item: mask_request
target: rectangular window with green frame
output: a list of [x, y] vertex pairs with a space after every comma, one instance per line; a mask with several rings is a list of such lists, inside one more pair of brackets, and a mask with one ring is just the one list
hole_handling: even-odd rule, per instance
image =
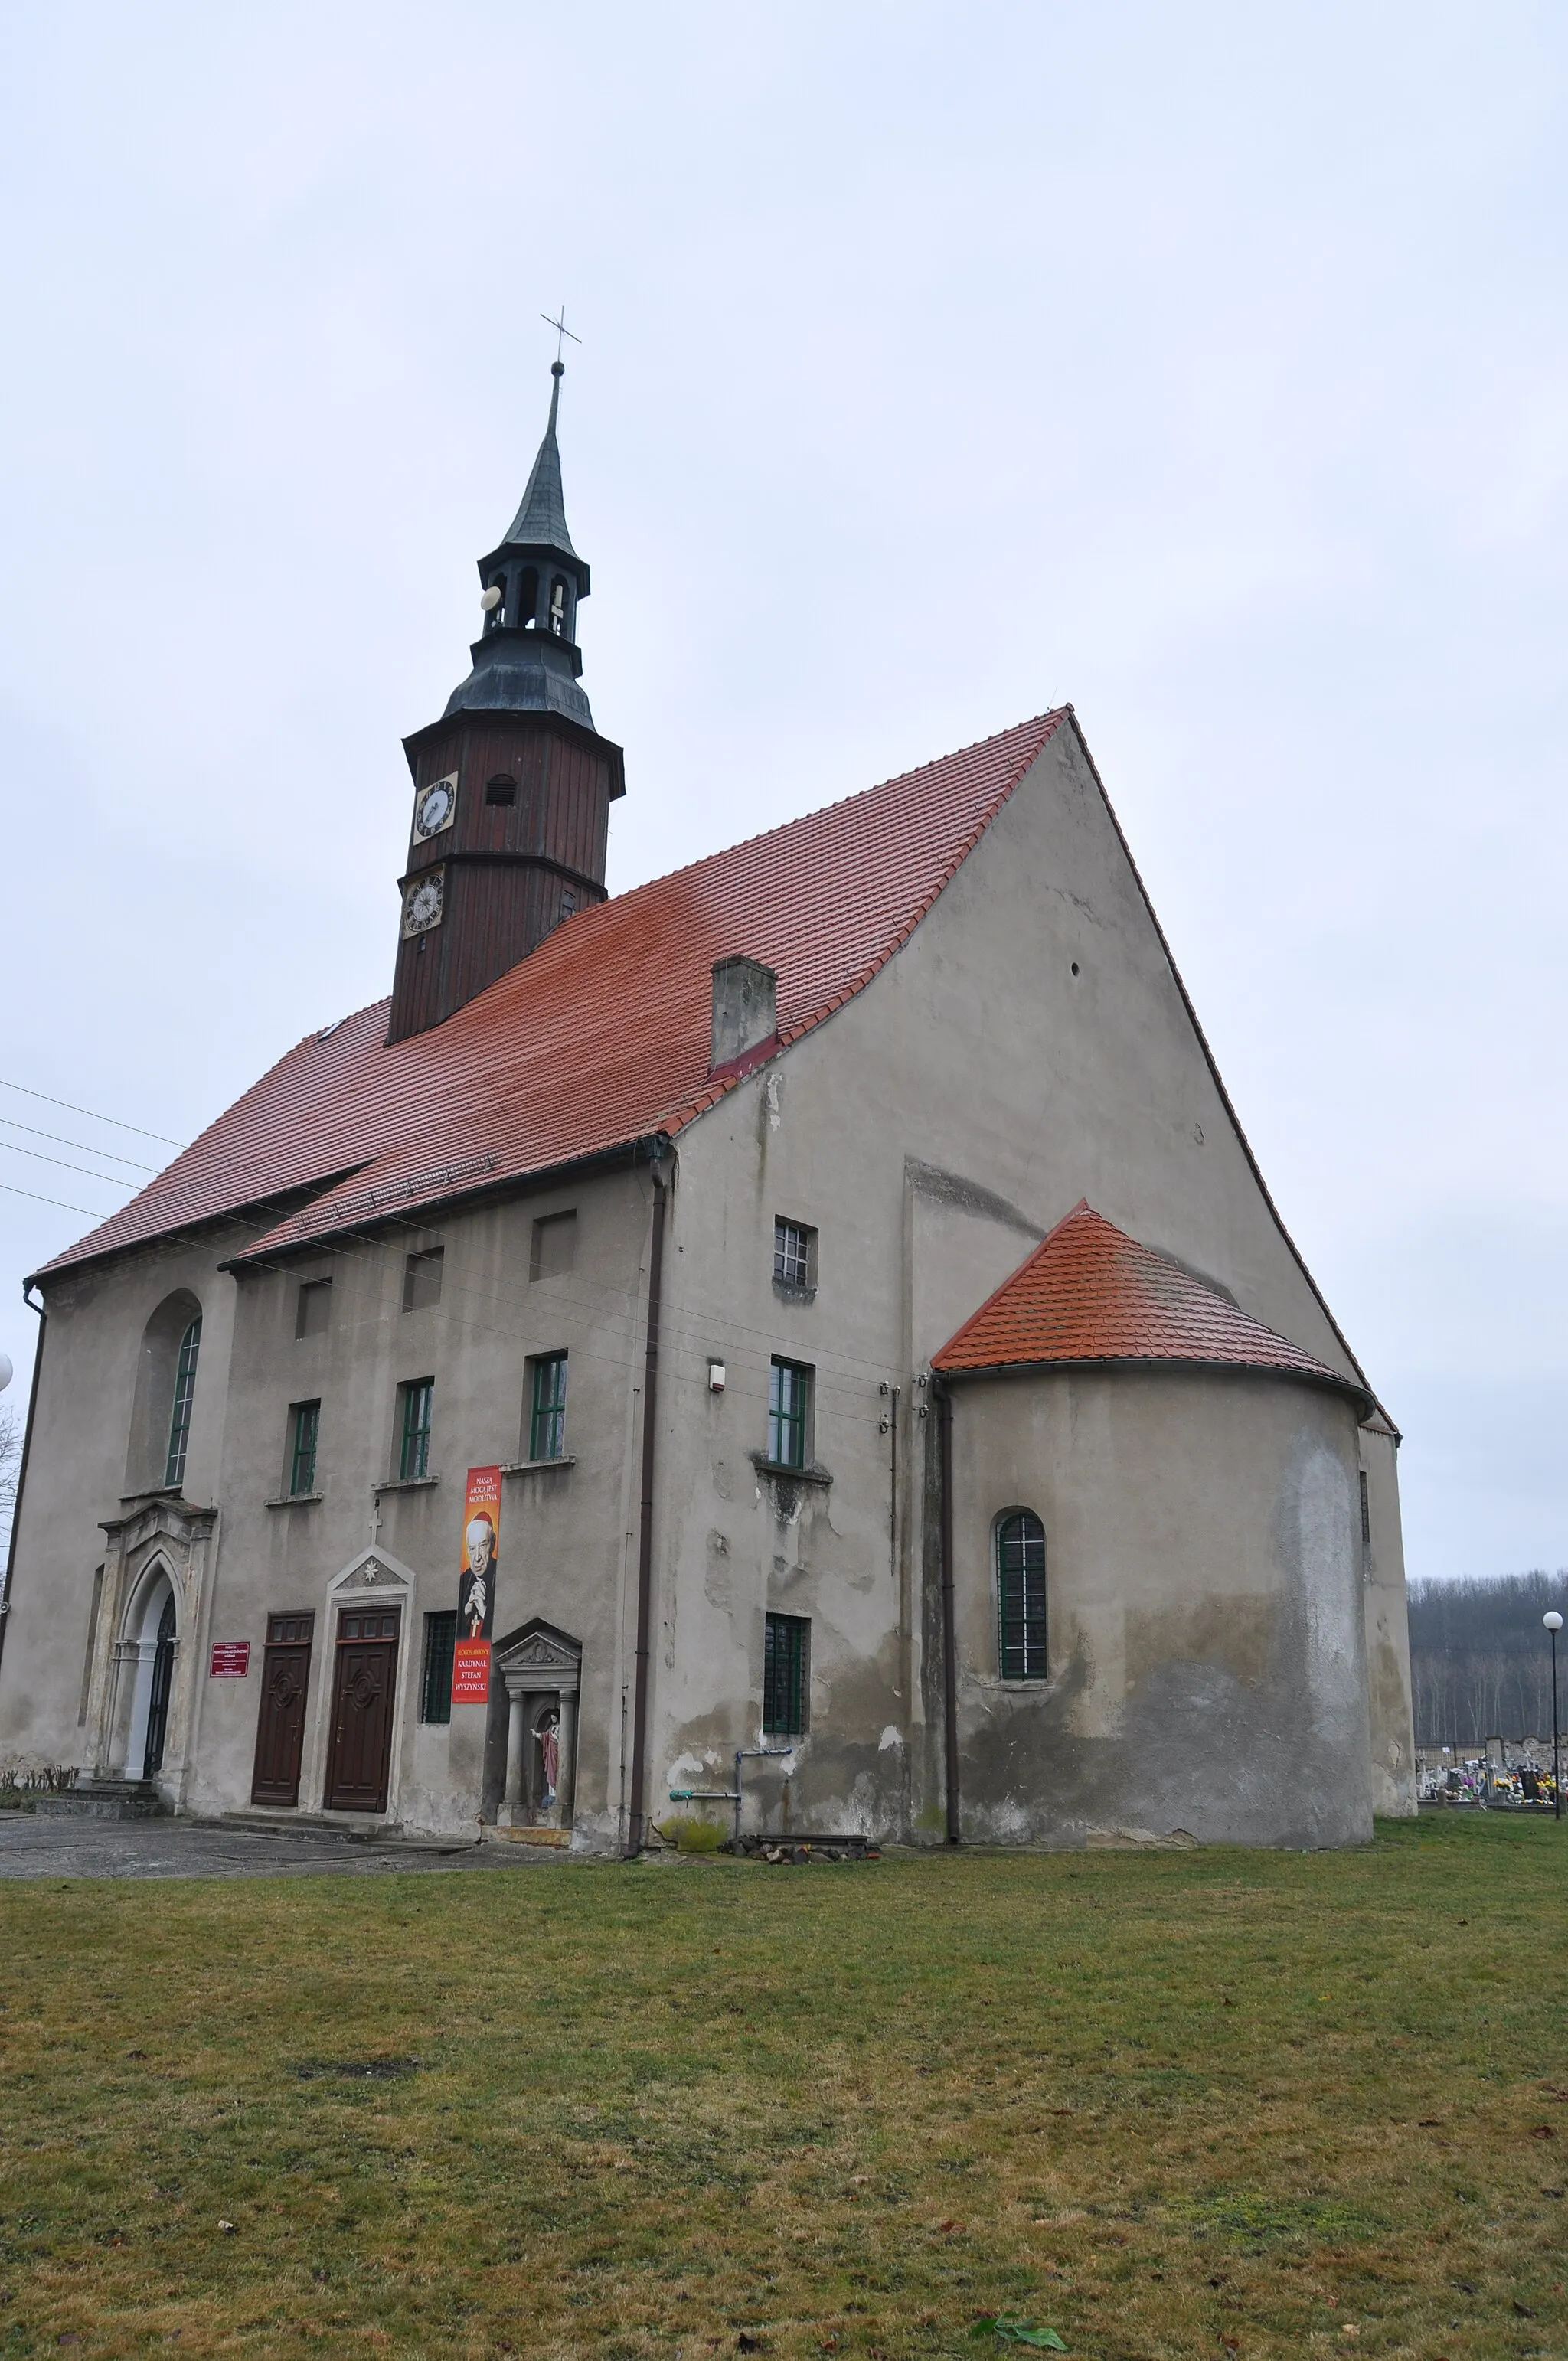
[[780, 1466], [801, 1469], [808, 1464], [812, 1446], [811, 1420], [815, 1371], [809, 1367], [774, 1358], [770, 1370], [768, 1457]]
[[536, 1357], [532, 1363], [531, 1399], [528, 1457], [532, 1460], [558, 1459], [565, 1455], [565, 1425], [568, 1358], [565, 1351]]
[[809, 1665], [809, 1619], [769, 1613], [765, 1619], [762, 1713], [762, 1723], [763, 1738], [793, 1738], [804, 1734], [807, 1727]]
[[399, 1480], [412, 1481], [428, 1477], [433, 1400], [433, 1378], [424, 1378], [405, 1382], [400, 1389], [400, 1408], [398, 1471]]
[[424, 1643], [420, 1719], [422, 1723], [445, 1725], [451, 1722], [453, 1674], [457, 1617], [455, 1610], [426, 1613], [424, 1620]]
[[288, 1492], [291, 1497], [312, 1496], [315, 1491], [321, 1404], [319, 1400], [292, 1403], [289, 1412]]

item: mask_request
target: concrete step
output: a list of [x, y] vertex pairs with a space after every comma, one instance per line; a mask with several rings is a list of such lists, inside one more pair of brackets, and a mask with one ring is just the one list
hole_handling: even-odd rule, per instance
[[410, 1850], [454, 1853], [472, 1850], [477, 1840], [464, 1836], [448, 1839], [405, 1838], [400, 1825], [378, 1820], [332, 1818], [320, 1815], [286, 1810], [272, 1811], [236, 1807], [204, 1822], [206, 1826], [287, 1838], [321, 1837], [335, 1840], [383, 1845], [395, 1843]]
[[52, 1817], [91, 1817], [127, 1820], [164, 1816], [167, 1808], [155, 1785], [148, 1781], [105, 1780], [79, 1783], [75, 1787], [39, 1793], [34, 1801], [35, 1815]]

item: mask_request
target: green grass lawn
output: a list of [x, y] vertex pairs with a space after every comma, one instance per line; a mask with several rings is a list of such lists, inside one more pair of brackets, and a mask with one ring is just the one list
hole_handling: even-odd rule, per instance
[[1054, 2329], [1072, 2355], [1108, 2356], [1411, 2354], [1451, 2361], [1568, 2353], [1568, 2035], [1563, 2008], [1568, 1827], [1462, 1814], [1386, 1828], [1364, 1852], [926, 1856], [805, 1870], [711, 1861], [538, 1867], [509, 1873], [0, 1887], [5, 2081], [0, 2123], [0, 2355], [49, 2351], [593, 2355], [906, 2356], [1011, 2351], [972, 2324], [989, 2314]]

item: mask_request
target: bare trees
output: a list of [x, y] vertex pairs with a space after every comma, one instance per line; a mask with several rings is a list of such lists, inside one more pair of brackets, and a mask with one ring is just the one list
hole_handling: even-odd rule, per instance
[[0, 1400], [0, 1576], [7, 1561], [11, 1526], [15, 1510], [25, 1422], [23, 1412], [17, 1408]]
[[1487, 1736], [1538, 1737], [1552, 1730], [1549, 1653], [1541, 1632], [1541, 1614], [1568, 1596], [1568, 1573], [1536, 1570], [1523, 1575], [1411, 1584], [1409, 1603], [1415, 1730], [1420, 1744], [1481, 1745]]

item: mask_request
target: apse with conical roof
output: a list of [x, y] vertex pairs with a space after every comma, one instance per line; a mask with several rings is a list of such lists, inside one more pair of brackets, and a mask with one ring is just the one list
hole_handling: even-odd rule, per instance
[[565, 517], [557, 427], [563, 364], [554, 364], [548, 422], [520, 505], [503, 540], [478, 563], [483, 625], [471, 649], [471, 670], [448, 700], [441, 719], [404, 741], [416, 789], [408, 865], [400, 882], [401, 914], [389, 1029], [393, 1040], [441, 1022], [532, 952], [547, 934], [587, 904], [604, 899], [609, 804], [624, 791], [621, 750], [598, 735], [580, 681], [577, 609], [589, 591], [589, 568], [573, 545]]

